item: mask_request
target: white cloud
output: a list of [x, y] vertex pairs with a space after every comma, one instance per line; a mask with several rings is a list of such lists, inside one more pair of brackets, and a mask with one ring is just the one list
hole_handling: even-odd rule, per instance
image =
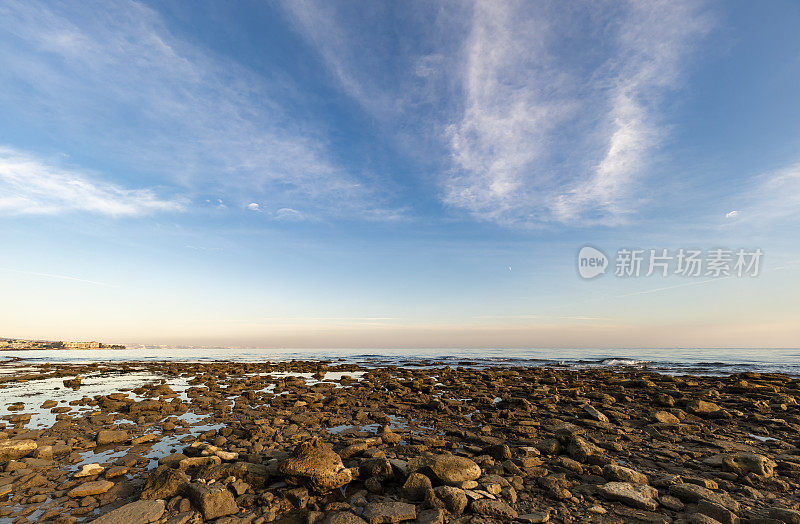
[[233, 200], [257, 195], [274, 206], [285, 206], [300, 201], [319, 215], [354, 215], [382, 205], [380, 189], [366, 184], [336, 162], [326, 140], [327, 130], [311, 119], [301, 120], [283, 107], [303, 103], [301, 90], [277, 70], [265, 77], [225, 57], [220, 57], [172, 33], [156, 11], [140, 3], [56, 4], [12, 1], [0, 4], [0, 107], [15, 107], [30, 121], [61, 137], [64, 150], [79, 150], [85, 155], [100, 154], [131, 171], [162, 179], [167, 184], [179, 184], [194, 194], [222, 194]]
[[735, 218], [739, 215], [739, 211], [738, 210], [734, 210], [729, 212], [724, 216], [729, 219]]
[[274, 220], [295, 221], [302, 220], [306, 217], [301, 212], [295, 209], [289, 208], [282, 208], [277, 210], [274, 214]]
[[[592, 2], [574, 4], [510, 1], [439, 4], [412, 3], [405, 12], [415, 41], [399, 39], [385, 46], [384, 34], [374, 29], [394, 19], [374, 4], [359, 17], [350, 17], [343, 5], [308, 1], [285, 3], [298, 30], [317, 50], [343, 91], [378, 118], [408, 147], [407, 129], [440, 147], [446, 158], [436, 165], [441, 202], [480, 219], [505, 224], [619, 222], [641, 202], [639, 186], [667, 128], [661, 105], [666, 94], [680, 86], [686, 58], [711, 25], [701, 3], [688, 0], [614, 3]], [[404, 74], [389, 76], [374, 64], [390, 64]]]
[[159, 198], [149, 189], [126, 189], [116, 185], [93, 180], [85, 174], [57, 167], [10, 148], [0, 146], [0, 214], [53, 214], [69, 211], [83, 211], [113, 216], [140, 215], [156, 212], [184, 210], [186, 204], [180, 199], [165, 200]]
[[787, 167], [755, 177], [748, 188], [741, 194], [737, 196], [737, 201], [744, 204], [736, 213], [741, 216], [737, 223], [745, 224], [749, 223], [760, 225], [788, 220], [795, 222], [800, 216], [800, 162]]
[[251, 203], [246, 206], [248, 210], [257, 211], [259, 211], [260, 207], [258, 203], [252, 202], [254, 203]]
[[[531, 10], [531, 3], [477, 3], [466, 48], [467, 64], [463, 72], [465, 107], [462, 118], [449, 129], [454, 169], [445, 182], [445, 201], [484, 219], [502, 222], [574, 221], [589, 216], [612, 222], [630, 210], [632, 186], [647, 166], [647, 157], [661, 137], [658, 103], [666, 92], [677, 85], [682, 61], [695, 38], [703, 32], [707, 22], [689, 3], [675, 2], [629, 3], [620, 12], [602, 7], [588, 14], [588, 22], [572, 11]], [[589, 57], [578, 65], [559, 53], [572, 24], [584, 23], [588, 38], [580, 52]], [[593, 63], [593, 55], [607, 52], [606, 59]], [[570, 159], [559, 159], [553, 151], [566, 151]], [[601, 38], [593, 34], [599, 24]], [[608, 19], [604, 10], [615, 15]], [[611, 41], [605, 35], [616, 34]]]

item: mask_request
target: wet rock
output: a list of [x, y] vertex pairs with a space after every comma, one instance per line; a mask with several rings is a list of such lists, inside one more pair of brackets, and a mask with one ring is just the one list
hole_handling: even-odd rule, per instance
[[109, 445], [124, 442], [128, 440], [128, 435], [127, 431], [121, 430], [102, 430], [97, 433], [96, 440], [97, 445]]
[[635, 508], [648, 510], [652, 511], [656, 509], [658, 505], [657, 499], [658, 491], [654, 488], [642, 484], [634, 485], [627, 482], [609, 482], [599, 487], [599, 491], [606, 499], [618, 501]]
[[162, 500], [141, 500], [124, 505], [117, 509], [103, 515], [92, 521], [95, 524], [147, 524], [155, 522], [160, 519], [164, 512], [166, 503]]
[[186, 495], [202, 513], [205, 520], [212, 520], [223, 516], [232, 515], [238, 513], [239, 509], [231, 492], [224, 487], [216, 483], [209, 485], [195, 482], [185, 485], [184, 492]]
[[6, 439], [4, 440], [0, 440], [0, 463], [4, 463], [10, 460], [15, 460], [26, 456], [37, 449], [37, 443], [33, 440], [28, 439], [10, 440]]
[[82, 466], [81, 470], [75, 473], [74, 477], [78, 478], [97, 475], [103, 472], [105, 468], [96, 463], [92, 463], [90, 464], [86, 464]]
[[476, 480], [481, 476], [481, 468], [472, 460], [465, 457], [444, 454], [440, 455], [425, 455], [416, 457], [409, 462], [409, 472], [416, 472], [429, 473], [441, 483], [449, 485], [457, 485], [465, 481]]
[[141, 499], [169, 499], [181, 493], [185, 485], [189, 483], [189, 477], [182, 471], [178, 469], [174, 469], [167, 465], [161, 465], [151, 472], [148, 477], [141, 494]]
[[416, 517], [416, 509], [414, 505], [401, 502], [381, 502], [377, 503], [370, 503], [365, 506], [362, 516], [370, 524], [394, 524], [409, 520], [414, 520]]
[[606, 480], [611, 481], [626, 482], [632, 484], [648, 484], [648, 478], [646, 475], [629, 468], [628, 468], [614, 464], [608, 464], [603, 467], [603, 475]]
[[279, 467], [278, 473], [284, 476], [289, 484], [302, 485], [319, 492], [324, 493], [347, 484], [353, 480], [352, 472], [344, 466], [340, 457], [331, 447], [316, 437], [298, 445], [294, 450], [291, 456], [282, 462]]
[[87, 497], [102, 494], [110, 490], [114, 485], [114, 483], [107, 480], [97, 480], [82, 484], [73, 488], [67, 492], [67, 496], [74, 498]]
[[518, 515], [518, 512], [508, 504], [498, 500], [480, 499], [472, 502], [472, 511], [477, 514], [499, 519], [506, 521], [510, 521], [516, 519]]

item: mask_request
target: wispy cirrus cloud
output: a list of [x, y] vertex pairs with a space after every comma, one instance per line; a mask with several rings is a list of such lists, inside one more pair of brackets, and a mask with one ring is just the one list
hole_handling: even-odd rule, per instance
[[185, 209], [185, 201], [179, 198], [161, 199], [150, 189], [127, 189], [111, 183], [94, 181], [88, 175], [46, 163], [27, 154], [5, 147], [0, 147], [0, 214], [24, 215], [29, 214], [53, 214], [71, 211], [82, 211], [112, 216], [131, 216], [168, 211], [181, 211]]
[[[701, 3], [687, 0], [646, 2], [531, 3], [518, 1], [457, 3], [444, 8], [418, 3], [408, 4], [416, 42], [405, 41], [388, 48], [378, 41], [366, 46], [356, 35], [371, 39], [377, 31], [369, 25], [341, 21], [348, 5], [307, 1], [286, 3], [300, 33], [315, 47], [346, 94], [403, 134], [411, 125], [421, 137], [434, 128], [442, 159], [435, 181], [443, 205], [482, 220], [503, 224], [582, 223], [617, 223], [638, 206], [642, 179], [669, 126], [663, 114], [663, 99], [681, 85], [684, 68], [696, 43], [713, 25]], [[403, 71], [394, 82], [376, 80], [371, 64], [390, 62]], [[387, 20], [378, 7], [364, 13], [376, 28]], [[433, 37], [439, 33], [450, 35], [447, 40]], [[425, 104], [436, 99], [435, 111]]]
[[[532, 9], [528, 3], [477, 3], [466, 47], [467, 64], [462, 73], [466, 101], [463, 116], [449, 128], [454, 167], [445, 184], [445, 201], [478, 217], [503, 223], [598, 221], [613, 222], [632, 209], [636, 182], [648, 166], [647, 157], [657, 145], [663, 132], [659, 105], [664, 95], [679, 84], [682, 63], [692, 45], [707, 29], [709, 22], [699, 13], [696, 3], [682, 2], [627, 3], [616, 8], [602, 4], [583, 4], [580, 9]], [[574, 24], [586, 33], [582, 39], [570, 26]]]
[[43, 138], [53, 133], [61, 150], [110, 159], [125, 172], [142, 179], [142, 185], [170, 184], [191, 195], [217, 195], [240, 202], [255, 195], [277, 208], [303, 203], [312, 213], [323, 216], [360, 214], [383, 206], [381, 189], [367, 184], [337, 160], [330, 148], [324, 124], [310, 118], [300, 118], [288, 108], [303, 102], [297, 85], [277, 69], [266, 77], [173, 33], [158, 12], [138, 2], [116, 2], [61, 4], [10, 1], [0, 6], [0, 106], [6, 113], [40, 128]]

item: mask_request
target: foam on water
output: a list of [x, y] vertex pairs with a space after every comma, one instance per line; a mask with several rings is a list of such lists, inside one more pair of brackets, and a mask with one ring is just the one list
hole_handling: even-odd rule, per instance
[[97, 350], [0, 351], [0, 357], [17, 358], [23, 363], [84, 363], [100, 361], [160, 361], [167, 360], [197, 362], [222, 361], [261, 362], [267, 361], [316, 360], [337, 363], [355, 363], [367, 367], [390, 365], [415, 368], [446, 366], [500, 367], [515, 366], [542, 366], [576, 368], [641, 368], [666, 373], [720, 375], [742, 372], [783, 373], [800, 377], [800, 349], [735, 348], [717, 349], [702, 348], [626, 349], [583, 349], [557, 348], [511, 349], [488, 348], [476, 349], [385, 349], [377, 350], [351, 349], [170, 349]]

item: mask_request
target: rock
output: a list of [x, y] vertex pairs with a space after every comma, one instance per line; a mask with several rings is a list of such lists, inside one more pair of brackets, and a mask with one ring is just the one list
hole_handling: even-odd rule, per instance
[[141, 494], [141, 499], [169, 499], [177, 495], [182, 491], [184, 486], [189, 483], [189, 477], [182, 470], [174, 469], [167, 465], [161, 465], [150, 473]]
[[442, 486], [435, 488], [434, 492], [437, 498], [441, 500], [448, 512], [455, 516], [461, 515], [465, 509], [468, 503], [468, 500], [464, 490], [449, 486]]
[[165, 511], [165, 502], [162, 500], [140, 500], [125, 505], [108, 513], [107, 513], [92, 521], [95, 524], [147, 524], [158, 521]]
[[750, 472], [762, 477], [772, 477], [776, 463], [767, 457], [753, 453], [736, 453], [734, 454], [727, 454], [723, 456], [723, 470], [732, 472], [744, 477]]
[[405, 498], [413, 501], [422, 500], [424, 497], [425, 491], [432, 488], [432, 484], [428, 476], [415, 472], [408, 477], [402, 488], [402, 493]]
[[37, 449], [37, 443], [33, 440], [28, 439], [12, 440], [4, 439], [6, 440], [0, 440], [0, 463], [5, 463], [11, 460], [19, 459], [26, 456]]
[[609, 423], [609, 418], [590, 404], [585, 404], [583, 407], [584, 412], [585, 412], [592, 418], [601, 422]]
[[409, 472], [414, 472], [419, 471], [425, 473], [429, 473], [441, 483], [449, 485], [457, 485], [465, 481], [476, 480], [481, 476], [481, 468], [473, 461], [469, 458], [444, 454], [439, 455], [425, 455], [416, 457], [409, 462]]
[[603, 453], [601, 449], [579, 436], [575, 436], [570, 439], [567, 448], [568, 454], [575, 460], [582, 463], [590, 462], [595, 463], [596, 461], [593, 457], [600, 457]]
[[95, 481], [87, 482], [71, 489], [67, 494], [68, 497], [76, 498], [92, 496], [102, 494], [110, 490], [114, 485], [114, 483], [107, 480], [97, 480]]
[[131, 445], [138, 445], [149, 442], [153, 441], [158, 440], [158, 434], [150, 433], [131, 439]]
[[690, 400], [686, 406], [686, 411], [687, 411], [696, 415], [705, 415], [713, 413], [721, 410], [721, 407], [715, 403], [701, 400]]
[[380, 502], [378, 503], [370, 503], [365, 506], [362, 516], [370, 524], [395, 524], [404, 521], [416, 519], [416, 509], [414, 505], [401, 502]]
[[419, 512], [415, 521], [414, 520], [414, 524], [444, 524], [445, 514], [443, 510], [439, 508], [433, 508]]
[[665, 411], [657, 411], [654, 415], [654, 420], [660, 423], [665, 424], [672, 425], [676, 425], [680, 423], [680, 420], [676, 416], [669, 412]]
[[102, 430], [97, 433], [96, 440], [97, 445], [107, 445], [125, 442], [128, 440], [128, 435], [127, 431], [121, 430]]
[[598, 488], [600, 492], [606, 499], [618, 501], [635, 508], [652, 511], [657, 508], [658, 504], [656, 499], [658, 492], [655, 488], [642, 484], [634, 485], [627, 482], [609, 482]]
[[773, 519], [785, 524], [800, 524], [800, 511], [782, 508], [770, 508], [769, 513], [769, 518]]
[[739, 512], [739, 504], [728, 495], [720, 493], [716, 493], [708, 489], [698, 485], [687, 483], [677, 483], [669, 486], [669, 493], [674, 496], [685, 502], [697, 503], [701, 500], [706, 500], [720, 504], [734, 512]]
[[720, 522], [713, 518], [704, 514], [700, 513], [693, 513], [688, 516], [687, 522], [690, 524], [721, 524]]
[[325, 519], [323, 520], [323, 524], [367, 524], [367, 521], [349, 511], [341, 511], [327, 515]]
[[506, 521], [510, 521], [516, 519], [518, 515], [517, 511], [512, 508], [509, 504], [498, 500], [480, 499], [472, 502], [472, 510], [477, 514], [500, 519]]
[[236, 514], [239, 510], [232, 493], [223, 486], [215, 483], [209, 485], [195, 482], [186, 485], [184, 492], [189, 499], [199, 508], [206, 520], [211, 520], [223, 516]]
[[365, 478], [374, 477], [381, 479], [385, 479], [391, 477], [393, 473], [392, 467], [389, 461], [384, 458], [376, 458], [368, 460], [361, 463], [359, 467], [360, 476]]
[[738, 516], [723, 506], [706, 500], [699, 500], [697, 507], [697, 512], [713, 518], [723, 524], [739, 524], [740, 520]]
[[497, 444], [486, 447], [483, 451], [486, 454], [497, 460], [504, 460], [511, 459], [512, 455], [511, 450], [509, 446], [505, 444]]
[[520, 515], [516, 519], [522, 522], [529, 524], [542, 524], [550, 521], [550, 515], [549, 511], [539, 511]]
[[632, 469], [614, 464], [608, 464], [603, 467], [603, 475], [606, 480], [611, 481], [626, 482], [632, 484], [648, 484], [648, 477], [645, 475]]
[[351, 470], [345, 468], [339, 455], [333, 451], [331, 447], [317, 437], [300, 444], [295, 448], [291, 456], [283, 461], [278, 468], [278, 473], [284, 476], [289, 484], [303, 485], [321, 493], [324, 493], [348, 484], [353, 478]]
[[105, 468], [96, 463], [86, 464], [82, 466], [81, 470], [75, 473], [73, 477], [78, 478], [97, 475], [103, 472]]

